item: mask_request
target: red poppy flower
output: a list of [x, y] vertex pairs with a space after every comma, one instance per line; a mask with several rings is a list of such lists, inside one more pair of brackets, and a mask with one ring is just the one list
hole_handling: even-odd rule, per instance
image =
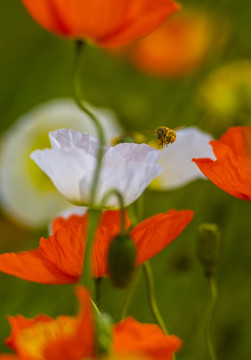
[[22, 0], [22, 2], [30, 14], [41, 26], [54, 33], [63, 36], [90, 40], [98, 45], [102, 47], [116, 47], [124, 45], [136, 39], [149, 33], [159, 26], [167, 17], [171, 13], [179, 9], [179, 6], [172, 0], [74, 0]]
[[[23, 279], [40, 283], [54, 284], [71, 283], [75, 283], [81, 278], [83, 266], [86, 241], [86, 231], [88, 223], [88, 214], [81, 216], [74, 215], [67, 220], [59, 218], [54, 221], [53, 226], [54, 234], [47, 239], [41, 237], [39, 248], [33, 250], [16, 253], [7, 253], [0, 255], [0, 271], [13, 275]], [[192, 219], [194, 214], [191, 210], [169, 210], [168, 212], [150, 217], [134, 227], [130, 235], [136, 246], [137, 255], [136, 262], [137, 266], [154, 256], [176, 238], [184, 229]], [[113, 238], [120, 233], [120, 215], [119, 211], [107, 211], [103, 213], [98, 229], [96, 231], [92, 252], [92, 268], [94, 277], [101, 277], [108, 274], [107, 261], [107, 257], [109, 245]], [[127, 229], [130, 225], [130, 221], [127, 216]]]
[[[87, 291], [82, 287], [77, 287], [77, 294], [80, 305], [80, 310], [76, 317], [60, 316], [54, 320], [48, 316], [44, 315], [40, 315], [32, 319], [27, 319], [20, 315], [8, 318], [11, 326], [11, 333], [6, 342], [18, 355], [17, 359], [34, 360], [40, 359], [49, 360], [79, 360], [84, 358], [93, 359], [98, 359], [95, 337], [95, 325], [94, 317], [91, 310], [91, 302]], [[117, 359], [124, 358], [124, 355], [129, 356], [145, 356], [149, 359], [171, 359], [174, 352], [180, 348], [181, 344], [181, 340], [176, 336], [172, 335], [168, 336], [164, 335], [163, 331], [156, 325], [150, 324], [142, 324], [130, 317], [119, 323], [112, 326], [112, 342], [110, 352], [112, 359], [114, 355]]]
[[217, 160], [214, 161], [208, 158], [197, 159], [193, 159], [203, 174], [211, 180], [216, 185], [228, 193], [240, 199], [251, 200], [251, 126], [242, 126], [230, 128], [219, 140], [215, 140], [210, 142]]

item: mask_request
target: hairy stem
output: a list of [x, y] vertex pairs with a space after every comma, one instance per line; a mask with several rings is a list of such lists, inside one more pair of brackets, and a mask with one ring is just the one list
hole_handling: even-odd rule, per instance
[[212, 319], [213, 314], [217, 298], [217, 288], [214, 276], [212, 275], [208, 275], [210, 276], [207, 276], [208, 283], [210, 290], [210, 297], [206, 314], [205, 321], [205, 330], [206, 340], [208, 351], [210, 355], [211, 360], [217, 360], [217, 359], [212, 341], [210, 333], [210, 331]]

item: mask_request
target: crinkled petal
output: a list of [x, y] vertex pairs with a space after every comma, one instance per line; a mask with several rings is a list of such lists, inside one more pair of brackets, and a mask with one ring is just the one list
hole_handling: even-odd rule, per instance
[[162, 174], [155, 178], [150, 187], [151, 189], [158, 190], [169, 190], [177, 188], [186, 184], [198, 178], [205, 178], [192, 161], [192, 158], [197, 157], [210, 157], [216, 159], [209, 143], [212, 139], [211, 135], [201, 131], [195, 127], [191, 127], [177, 131], [177, 139], [173, 144], [163, 148], [161, 156], [158, 163], [160, 164], [163, 170]]
[[241, 199], [251, 200], [251, 159], [239, 157], [232, 156], [213, 161], [210, 159], [192, 159], [197, 165], [204, 175], [208, 177], [214, 184], [231, 195]]
[[165, 213], [155, 215], [143, 221], [139, 224], [134, 227], [130, 234], [136, 246], [137, 250], [137, 254], [136, 265], [139, 265], [145, 261], [149, 259], [155, 255], [163, 249], [175, 239], [185, 228], [189, 224], [193, 218], [194, 212], [190, 210], [183, 210], [179, 211], [175, 210], [170, 210]]
[[[160, 166], [156, 164], [151, 164], [143, 162], [133, 162], [131, 163], [118, 165], [115, 167], [106, 167], [102, 168], [97, 192], [96, 201], [97, 205], [100, 205], [105, 194], [112, 189], [117, 189], [123, 195], [125, 207], [129, 205], [139, 197], [154, 178], [161, 173], [162, 170]], [[80, 183], [80, 191], [82, 199], [89, 199], [90, 194], [88, 190], [90, 187], [89, 178], [83, 178]], [[115, 196], [111, 196], [107, 202], [105, 207], [114, 209], [119, 208], [118, 200]]]
[[124, 164], [135, 162], [142, 162], [142, 161], [150, 163], [156, 163], [161, 155], [160, 151], [152, 147], [145, 144], [122, 143], [110, 148], [105, 154], [103, 162], [104, 166], [109, 166], [113, 165], [113, 166]]
[[52, 149], [59, 150], [66, 150], [82, 149], [88, 154], [95, 156], [97, 152], [99, 143], [98, 139], [94, 137], [89, 134], [76, 131], [69, 129], [59, 129], [49, 133], [50, 142], [51, 142]]
[[59, 269], [64, 273], [68, 274], [70, 278], [78, 280], [81, 277], [84, 259], [84, 255], [86, 242], [86, 235], [83, 230], [83, 226], [74, 226], [66, 229], [59, 230], [53, 235], [52, 235], [47, 239], [42, 238], [40, 241], [39, 251], [44, 258], [53, 263], [55, 267]]
[[158, 325], [150, 324], [141, 324], [131, 317], [128, 317], [119, 323], [114, 325], [113, 332], [112, 350], [115, 354], [126, 355], [136, 355], [147, 356], [148, 359], [171, 360], [174, 353], [179, 350], [182, 344], [181, 340], [176, 335], [165, 335]]
[[42, 256], [39, 250], [32, 250], [24, 252], [16, 253], [8, 253], [0, 255], [0, 271], [10, 275], [13, 275], [25, 280], [41, 283], [48, 284], [57, 284], [72, 283], [77, 282], [78, 279], [70, 274], [66, 273], [62, 271], [52, 263]]

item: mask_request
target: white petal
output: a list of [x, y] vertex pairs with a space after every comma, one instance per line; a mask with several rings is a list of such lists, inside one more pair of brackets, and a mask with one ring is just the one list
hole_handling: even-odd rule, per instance
[[156, 163], [161, 155], [160, 151], [152, 147], [145, 144], [122, 143], [108, 149], [105, 155], [104, 160], [104, 166], [115, 166], [115, 163], [119, 165], [123, 163], [126, 164], [132, 162]]
[[163, 169], [163, 173], [153, 181], [153, 182], [149, 187], [156, 190], [169, 190], [177, 188], [186, 184], [198, 178], [205, 178], [196, 165], [192, 162], [192, 158], [208, 157], [214, 159], [215, 157], [209, 142], [213, 137], [207, 133], [201, 131], [195, 127], [191, 127], [178, 131], [177, 132], [177, 138], [175, 142], [167, 147], [164, 147], [160, 158], [159, 163]]
[[[100, 206], [105, 193], [112, 189], [116, 189], [120, 191], [124, 198], [125, 206], [129, 205], [139, 197], [154, 178], [159, 175], [162, 171], [161, 167], [157, 164], [144, 162], [133, 162], [131, 163], [114, 166], [107, 166], [102, 168], [101, 174], [96, 196], [96, 205]], [[90, 187], [89, 179], [82, 178], [80, 185], [80, 189], [82, 198], [89, 198], [88, 188]], [[114, 195], [106, 204], [106, 208], [118, 208], [119, 206], [117, 199]]]
[[38, 150], [34, 152], [30, 156], [36, 163], [50, 178], [56, 187], [60, 192], [63, 195], [72, 203], [84, 205], [79, 189], [80, 180], [88, 174], [88, 176], [92, 177], [96, 162], [95, 158], [84, 151], [80, 149], [75, 149], [66, 151], [64, 150], [44, 149], [46, 150]]
[[99, 142], [97, 138], [95, 138], [89, 134], [76, 131], [69, 129], [58, 129], [49, 133], [49, 136], [52, 148], [58, 150], [63, 150], [67, 151], [77, 149], [81, 149], [92, 156], [96, 156], [97, 151]]

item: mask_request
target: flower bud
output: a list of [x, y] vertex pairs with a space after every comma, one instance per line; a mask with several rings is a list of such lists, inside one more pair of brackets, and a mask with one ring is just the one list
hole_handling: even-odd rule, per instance
[[208, 276], [212, 274], [218, 261], [220, 249], [220, 234], [217, 224], [213, 224], [205, 223], [200, 225], [198, 229], [197, 244], [197, 255], [199, 260], [204, 268], [205, 274]]
[[109, 353], [111, 347], [112, 337], [111, 330], [112, 324], [112, 320], [110, 315], [105, 313], [101, 313], [96, 315], [96, 340], [97, 352], [100, 357]]
[[131, 238], [127, 235], [121, 235], [116, 236], [110, 245], [108, 253], [108, 268], [110, 275], [111, 280], [114, 286], [119, 287], [126, 287], [131, 279], [134, 269], [135, 265], [136, 253], [135, 245]]

